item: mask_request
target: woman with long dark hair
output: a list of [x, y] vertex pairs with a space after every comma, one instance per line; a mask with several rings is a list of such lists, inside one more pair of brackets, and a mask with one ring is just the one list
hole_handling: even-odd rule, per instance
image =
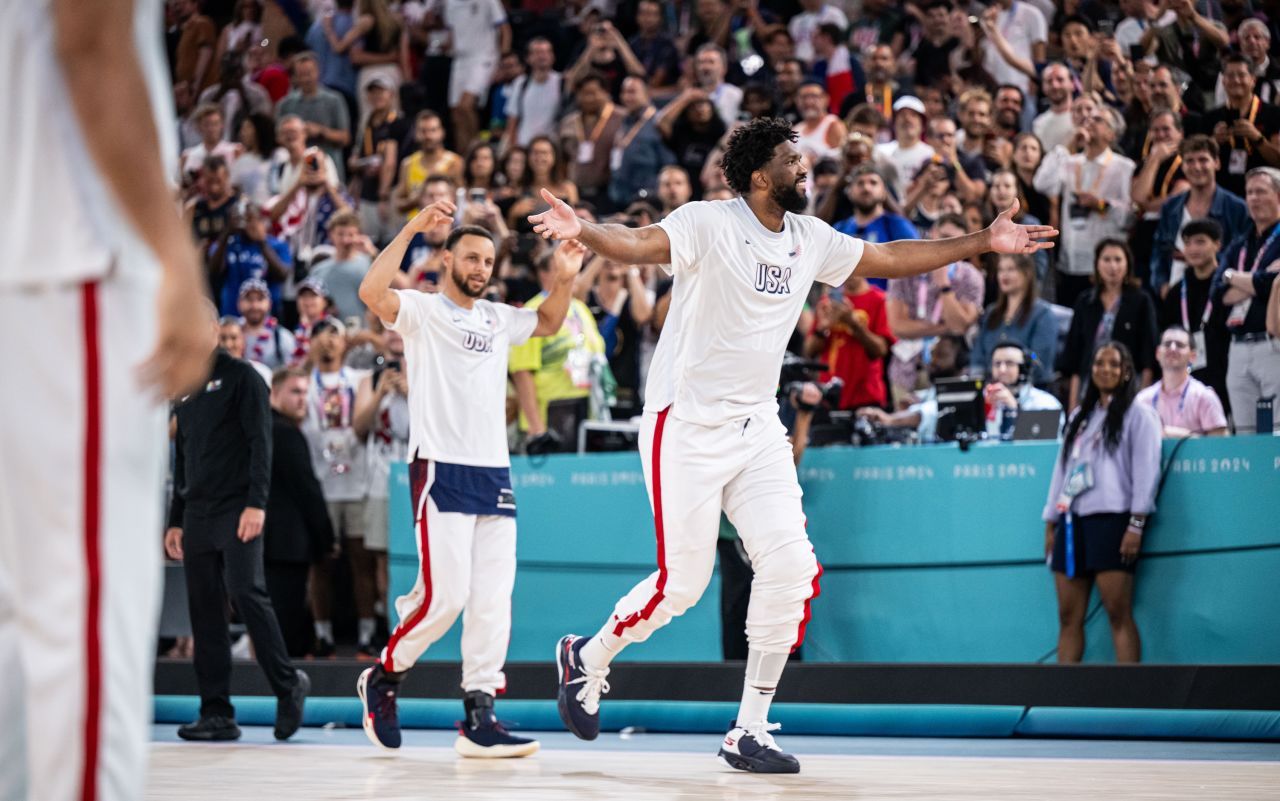
[[1134, 267], [1132, 252], [1125, 241], [1107, 237], [1096, 245], [1092, 288], [1077, 299], [1067, 338], [1058, 360], [1058, 370], [1070, 379], [1067, 410], [1074, 409], [1080, 400], [1081, 389], [1088, 380], [1095, 350], [1103, 343], [1114, 340], [1123, 343], [1134, 357], [1141, 389], [1152, 384], [1154, 372], [1154, 355], [1158, 333], [1154, 305], [1149, 295], [1142, 289]]
[[980, 321], [970, 354], [970, 367], [980, 374], [989, 370], [992, 351], [1001, 342], [1014, 342], [1022, 346], [1034, 357], [1030, 374], [1033, 384], [1045, 385], [1052, 379], [1057, 353], [1057, 324], [1050, 305], [1038, 297], [1037, 270], [1033, 258], [1027, 254], [1001, 254], [996, 261], [996, 301], [987, 307]]
[[463, 185], [466, 190], [482, 189], [491, 194], [496, 186], [497, 169], [498, 165], [496, 148], [490, 142], [478, 142], [471, 147], [465, 156], [463, 171]]
[[537, 198], [541, 189], [545, 188], [572, 205], [578, 204], [579, 194], [576, 185], [567, 178], [567, 168], [559, 148], [551, 138], [546, 136], [538, 136], [531, 140], [527, 149], [527, 164], [520, 194]]
[[1059, 616], [1058, 662], [1079, 663], [1084, 653], [1084, 622], [1092, 588], [1096, 583], [1110, 623], [1117, 662], [1138, 662], [1141, 655], [1140, 637], [1132, 613], [1134, 574], [1148, 518], [1154, 507], [1160, 475], [1161, 429], [1159, 420], [1149, 405], [1133, 403], [1138, 390], [1137, 369], [1127, 345], [1109, 340], [1094, 352], [1090, 377], [1079, 409], [1070, 417], [1055, 467], [1042, 517], [1045, 522], [1045, 554], [1055, 578]]

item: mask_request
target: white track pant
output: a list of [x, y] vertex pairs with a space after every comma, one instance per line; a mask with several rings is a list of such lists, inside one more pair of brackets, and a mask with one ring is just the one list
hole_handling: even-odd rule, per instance
[[435, 477], [435, 463], [417, 459], [410, 468], [420, 569], [412, 590], [395, 601], [399, 622], [380, 658], [386, 672], [408, 671], [429, 646], [440, 639], [462, 613], [462, 689], [497, 695], [505, 690], [506, 683], [503, 671], [510, 635], [510, 607], [516, 568], [516, 519], [508, 516], [441, 513], [428, 493]]
[[163, 467], [165, 458], [165, 407], [142, 397], [133, 373], [154, 343], [154, 279], [115, 276], [94, 283], [29, 291], [0, 290], [0, 342], [4, 342], [4, 391], [0, 393], [0, 678], [0, 798], [57, 801], [72, 799], [138, 799], [144, 792], [158, 605]]
[[637, 585], [617, 603], [611, 620], [613, 633], [628, 642], [641, 642], [698, 601], [713, 575], [720, 512], [722, 507], [737, 529], [755, 573], [747, 617], [748, 646], [765, 653], [789, 653], [801, 644], [812, 598], [818, 594], [821, 571], [806, 533], [799, 486], [786, 431], [774, 413], [713, 427], [690, 424], [669, 415], [670, 409], [644, 415], [640, 436], [640, 454], [655, 518], [658, 570]]

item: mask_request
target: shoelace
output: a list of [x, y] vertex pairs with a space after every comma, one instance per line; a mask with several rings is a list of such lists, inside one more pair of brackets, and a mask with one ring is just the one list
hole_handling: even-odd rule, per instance
[[766, 721], [760, 721], [742, 727], [747, 735], [751, 736], [760, 746], [777, 751], [781, 751], [769, 732], [780, 730], [783, 724], [777, 723], [769, 723]]
[[606, 678], [609, 672], [608, 668], [596, 670], [579, 663], [578, 667], [582, 671], [583, 675], [568, 682], [568, 684], [584, 684], [576, 696], [577, 701], [581, 703], [585, 712], [590, 715], [597, 714], [601, 695], [609, 692], [611, 688]]

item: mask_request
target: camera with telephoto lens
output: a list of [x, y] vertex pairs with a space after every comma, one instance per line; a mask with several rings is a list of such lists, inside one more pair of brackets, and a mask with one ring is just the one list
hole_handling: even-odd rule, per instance
[[856, 417], [853, 423], [853, 431], [850, 442], [855, 446], [889, 445], [894, 444], [914, 444], [919, 440], [916, 430], [911, 427], [904, 427], [884, 426], [866, 417]]
[[[824, 383], [818, 380], [819, 374], [829, 369], [829, 365], [816, 361], [806, 360], [789, 352], [785, 354], [780, 372], [778, 397], [789, 398], [796, 395], [796, 406], [805, 411], [813, 411], [820, 407], [831, 409], [838, 408], [844, 384], [843, 379], [834, 376]], [[798, 396], [806, 383], [815, 383], [822, 394], [821, 400], [814, 404], [801, 403]]]

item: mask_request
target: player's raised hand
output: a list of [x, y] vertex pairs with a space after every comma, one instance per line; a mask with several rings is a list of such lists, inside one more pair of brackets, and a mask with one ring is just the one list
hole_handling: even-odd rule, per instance
[[137, 376], [144, 390], [153, 391], [167, 398], [180, 397], [193, 391], [204, 381], [210, 372], [213, 349], [210, 344], [206, 308], [207, 301], [200, 276], [195, 248], [184, 241], [169, 254], [158, 254], [170, 268], [163, 271], [157, 295], [157, 331], [155, 349], [137, 369]]
[[446, 200], [438, 200], [421, 209], [408, 224], [409, 229], [415, 232], [425, 232], [442, 224], [452, 222], [457, 208], [453, 202]]
[[993, 252], [1011, 254], [1028, 254], [1054, 247], [1054, 242], [1048, 241], [1059, 234], [1058, 229], [1045, 225], [1021, 225], [1013, 222], [1013, 216], [1018, 213], [1020, 206], [1018, 199], [1014, 199], [1012, 205], [998, 216], [988, 228], [990, 238], [989, 247]]
[[582, 231], [581, 222], [569, 205], [556, 197], [545, 188], [540, 191], [541, 196], [551, 207], [548, 211], [527, 217], [534, 226], [534, 233], [541, 235], [545, 239], [566, 240], [578, 238]]
[[581, 271], [587, 249], [582, 243], [575, 239], [565, 241], [556, 248], [552, 256], [552, 264], [556, 278], [560, 281], [572, 281]]

